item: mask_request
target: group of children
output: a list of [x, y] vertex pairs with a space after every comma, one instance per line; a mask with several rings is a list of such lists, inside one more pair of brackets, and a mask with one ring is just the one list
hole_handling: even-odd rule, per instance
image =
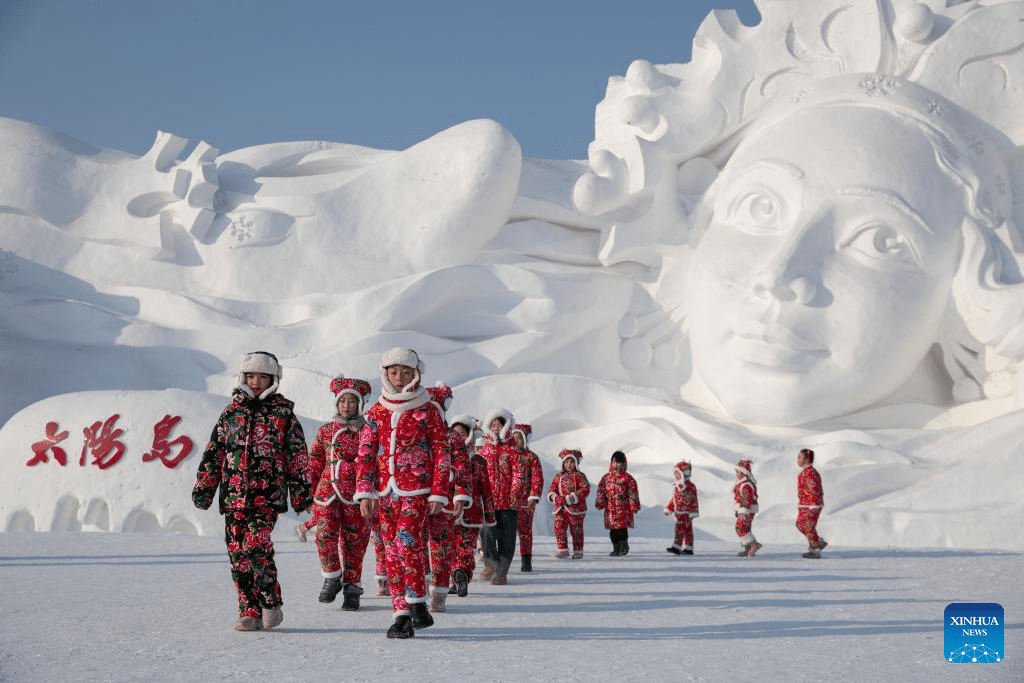
[[[192, 497], [197, 508], [208, 509], [218, 491], [232, 576], [238, 595], [239, 618], [234, 628], [243, 632], [275, 627], [283, 621], [281, 593], [270, 535], [279, 514], [287, 511], [289, 498], [296, 513], [313, 507], [313, 518], [295, 529], [302, 541], [313, 526], [324, 583], [318, 601], [330, 604], [341, 593], [343, 611], [359, 610], [363, 559], [373, 537], [377, 595], [391, 595], [394, 619], [387, 631], [387, 638], [408, 638], [433, 624], [432, 612], [445, 612], [447, 595], [466, 596], [475, 571], [478, 539], [484, 553], [480, 580], [504, 586], [518, 539], [523, 572], [532, 571], [532, 519], [544, 489], [540, 458], [528, 448], [532, 429], [503, 408], [489, 412], [482, 425], [471, 415], [445, 416], [453, 394], [448, 386], [422, 387], [423, 364], [414, 350], [400, 347], [387, 351], [381, 359], [381, 396], [373, 406], [363, 406], [372, 389], [367, 380], [337, 376], [329, 385], [337, 412], [333, 419], [320, 427], [309, 450], [291, 402], [278, 393], [282, 372], [276, 356], [262, 351], [245, 354], [240, 365], [238, 386], [214, 428], [199, 465]], [[577, 448], [560, 451], [561, 466], [546, 491], [552, 505], [557, 559], [582, 559], [584, 550], [584, 522], [591, 485], [579, 466], [582, 454]], [[628, 533], [640, 508], [637, 481], [628, 473], [626, 455], [617, 450], [596, 489], [595, 508], [602, 510], [613, 548], [610, 556], [628, 555]], [[675, 543], [667, 550], [680, 555], [693, 555], [693, 518], [698, 516], [697, 490], [690, 480], [690, 463], [682, 462], [675, 467], [676, 485], [664, 513], [676, 515]], [[812, 466], [813, 451], [801, 450], [800, 511], [797, 525], [810, 541], [806, 557], [818, 556], [826, 544], [814, 531], [821, 508], [821, 481]], [[736, 528], [749, 558], [760, 548], [749, 529], [757, 509], [757, 488], [747, 459], [737, 464]]]

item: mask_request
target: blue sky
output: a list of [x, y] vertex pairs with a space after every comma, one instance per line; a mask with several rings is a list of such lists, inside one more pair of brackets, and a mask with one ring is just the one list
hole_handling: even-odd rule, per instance
[[34, 122], [96, 145], [143, 154], [159, 129], [196, 141], [201, 138], [224, 151], [257, 144], [295, 140], [325, 140], [401, 150], [445, 128], [473, 118], [496, 118], [516, 136], [527, 156], [557, 159], [582, 159], [593, 136], [594, 107], [602, 98], [609, 77], [623, 74], [631, 61], [640, 57], [655, 63], [688, 62], [694, 31], [711, 8], [732, 8], [748, 26], [759, 20], [752, 0], [520, 0], [500, 4], [484, 0], [45, 0], [0, 0], [0, 115]]

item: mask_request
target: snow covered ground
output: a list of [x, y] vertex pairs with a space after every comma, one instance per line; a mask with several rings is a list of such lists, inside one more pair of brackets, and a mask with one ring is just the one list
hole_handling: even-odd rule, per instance
[[[388, 599], [366, 596], [361, 611], [350, 613], [316, 602], [321, 580], [313, 544], [301, 544], [290, 534], [296, 518], [282, 517], [274, 534], [285, 601], [285, 623], [275, 631], [234, 632], [235, 600], [222, 541], [214, 537], [161, 533], [0, 533], [0, 570], [5, 618], [0, 624], [0, 681], [104, 680], [378, 680], [587, 681], [608, 680], [773, 682], [818, 681], [1024, 681], [1024, 592], [1020, 591], [1021, 555], [997, 551], [913, 550], [829, 548], [821, 561], [803, 560], [798, 545], [768, 545], [753, 559], [735, 558], [735, 544], [697, 539], [697, 556], [679, 558], [663, 551], [669, 539], [633, 532], [629, 557], [611, 559], [606, 535], [589, 535], [584, 561], [556, 561], [552, 537], [536, 539], [534, 573], [521, 575], [515, 562], [508, 586], [471, 584], [469, 597], [450, 599], [449, 610], [410, 641], [388, 641], [383, 634], [391, 618]], [[951, 602], [998, 602], [1005, 608], [1005, 660], [997, 664], [950, 664], [943, 659], [943, 611]]]

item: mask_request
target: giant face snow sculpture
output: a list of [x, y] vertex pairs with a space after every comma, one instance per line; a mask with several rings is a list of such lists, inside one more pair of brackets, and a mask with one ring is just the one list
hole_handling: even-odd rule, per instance
[[880, 93], [874, 79], [854, 74], [817, 87], [835, 98], [774, 117], [745, 138], [704, 200], [712, 207], [711, 219], [695, 251], [688, 290], [689, 332], [695, 370], [726, 412], [738, 420], [774, 424], [792, 424], [847, 413], [883, 399], [906, 384], [940, 335], [950, 305], [966, 220], [987, 222], [992, 206], [975, 220], [971, 208], [979, 192], [1002, 199], [994, 189], [978, 187], [981, 178], [1005, 178], [992, 143], [980, 130], [960, 131], [953, 126], [968, 126], [964, 117], [952, 117], [953, 105], [910, 83], [887, 79], [892, 92]]
[[644, 266], [649, 276], [638, 278], [632, 304], [619, 325], [621, 360], [638, 384], [681, 385], [684, 400], [747, 425], [797, 425], [835, 418], [887, 403], [915, 403], [947, 408], [983, 399], [1000, 403], [974, 413], [992, 415], [1012, 408], [1021, 395], [1017, 361], [1023, 356], [1021, 263], [1022, 184], [1024, 127], [1006, 114], [1018, 105], [1024, 66], [1018, 23], [1024, 18], [1024, 3], [951, 3], [941, 9], [900, 1], [884, 12], [875, 2], [758, 2], [764, 21], [754, 29], [739, 25], [734, 14], [714, 13], [697, 32], [692, 63], [663, 65], [634, 61], [623, 78], [612, 79], [597, 112], [597, 134], [590, 148], [590, 171], [576, 182], [572, 199], [582, 212], [607, 219], [599, 258], [606, 267]]

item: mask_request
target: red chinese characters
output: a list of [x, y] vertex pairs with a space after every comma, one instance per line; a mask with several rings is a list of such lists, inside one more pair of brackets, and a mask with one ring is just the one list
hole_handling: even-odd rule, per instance
[[[189, 437], [182, 435], [168, 443], [167, 439], [170, 433], [182, 418], [178, 416], [165, 415], [154, 427], [154, 436], [152, 450], [142, 455], [142, 461], [147, 462], [158, 459], [168, 468], [174, 468], [190, 454], [193, 448], [193, 442]], [[177, 455], [169, 458], [172, 447], [179, 447]]]
[[114, 414], [102, 423], [98, 421], [83, 429], [83, 433], [85, 440], [82, 451], [79, 464], [84, 467], [87, 449], [93, 456], [93, 463], [101, 469], [106, 469], [118, 462], [127, 448], [117, 439], [124, 431], [113, 426], [120, 417], [120, 414]]
[[48, 462], [48, 452], [52, 449], [54, 459], [62, 466], [66, 466], [67, 462], [67, 455], [66, 451], [55, 445], [67, 439], [69, 432], [65, 430], [57, 434], [59, 427], [58, 422], [52, 421], [46, 424], [45, 431], [45, 438], [41, 441], [37, 442], [32, 445], [32, 450], [34, 454], [33, 458], [26, 463], [27, 466], [34, 466], [40, 463], [44, 463]]
[[[103, 471], [120, 462], [128, 449], [120, 439], [125, 431], [115, 426], [121, 415], [113, 414], [104, 421], [97, 421], [83, 429], [83, 443], [78, 465], [86, 467], [88, 456], [92, 457], [91, 463]], [[183, 435], [169, 441], [172, 432], [181, 420], [180, 416], [166, 415], [153, 426], [154, 435], [151, 449], [142, 455], [142, 462], [160, 461], [168, 468], [174, 469], [191, 454], [194, 444], [190, 437]], [[68, 430], [61, 431], [57, 421], [50, 421], [45, 425], [45, 438], [32, 444], [33, 457], [25, 463], [29, 467], [49, 462], [50, 456], [63, 467], [68, 464], [67, 450], [57, 445], [68, 439]]]

